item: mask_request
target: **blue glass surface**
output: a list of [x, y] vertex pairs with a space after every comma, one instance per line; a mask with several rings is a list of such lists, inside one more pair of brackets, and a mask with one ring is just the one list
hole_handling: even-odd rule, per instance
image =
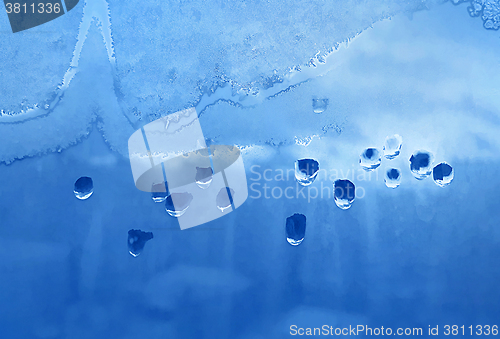
[[[50, 22], [13, 34], [6, 14], [0, 14], [0, 255], [0, 338], [289, 338], [318, 328], [322, 334], [356, 328], [361, 336], [377, 330], [422, 329], [422, 338], [431, 330], [445, 338], [455, 324], [460, 336], [491, 332], [499, 325], [500, 235], [499, 221], [500, 105], [498, 93], [500, 5], [498, 1], [322, 1], [146, 1], [87, 0]], [[162, 190], [151, 193], [136, 189], [128, 152], [128, 138], [143, 126], [169, 114], [195, 106], [207, 145], [234, 145], [240, 148], [248, 185], [248, 199], [235, 210], [233, 201], [241, 196], [241, 190], [225, 183], [232, 175], [200, 166], [204, 173], [193, 171], [193, 184], [202, 194], [222, 191], [219, 203], [206, 204], [222, 216], [202, 225], [181, 230], [178, 219], [167, 214], [166, 207], [175, 207]], [[321, 163], [313, 183], [304, 187], [295, 180], [295, 160], [309, 158]], [[414, 167], [428, 167], [435, 172], [416, 181], [409, 160], [420, 149], [432, 153], [432, 163], [413, 163]], [[334, 183], [351, 183], [354, 204], [345, 210], [336, 207]], [[368, 172], [359, 166], [360, 154], [369, 147], [380, 150], [381, 165]], [[89, 185], [74, 186], [80, 177], [91, 178], [93, 194], [84, 200], [75, 199], [75, 188], [88, 192]], [[391, 178], [400, 177], [398, 189], [388, 189], [383, 179], [392, 167]], [[390, 150], [385, 138], [400, 135], [404, 143]], [[291, 234], [306, 240], [294, 247], [284, 240]], [[303, 215], [294, 225], [288, 217]]]

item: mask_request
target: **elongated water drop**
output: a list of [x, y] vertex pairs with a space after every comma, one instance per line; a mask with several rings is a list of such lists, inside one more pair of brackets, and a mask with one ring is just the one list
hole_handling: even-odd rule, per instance
[[350, 208], [355, 198], [355, 185], [350, 181], [346, 179], [339, 179], [334, 182], [334, 201], [338, 207], [345, 210]]
[[301, 244], [304, 239], [305, 235], [306, 227], [306, 219], [305, 215], [301, 214], [294, 214], [286, 219], [286, 230], [287, 242], [293, 246], [297, 246]]

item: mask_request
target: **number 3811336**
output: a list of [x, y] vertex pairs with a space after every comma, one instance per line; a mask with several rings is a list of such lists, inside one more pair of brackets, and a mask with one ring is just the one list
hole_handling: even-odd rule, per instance
[[30, 4], [22, 3], [24, 4], [16, 3], [5, 3], [7, 14], [31, 13], [36, 14], [34, 13], [45, 14], [56, 13], [56, 14], [61, 12], [61, 7], [60, 3], [43, 3], [33, 4], [35, 3]]

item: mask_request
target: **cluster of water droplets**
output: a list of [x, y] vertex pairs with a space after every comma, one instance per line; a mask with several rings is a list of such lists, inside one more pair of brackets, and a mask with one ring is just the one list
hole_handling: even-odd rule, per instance
[[[450, 184], [454, 177], [453, 168], [448, 164], [443, 162], [437, 165], [433, 168], [434, 157], [432, 153], [424, 150], [418, 150], [413, 152], [409, 159], [410, 165], [410, 170], [412, 174], [416, 179], [421, 180], [426, 179], [432, 172], [434, 181], [439, 186], [444, 187]], [[359, 162], [361, 167], [366, 171], [372, 171], [379, 167], [382, 161], [380, 151], [376, 148], [367, 148], [361, 153]], [[386, 137], [383, 148], [384, 157], [388, 160], [392, 160], [400, 155], [403, 143], [402, 137], [397, 134]], [[395, 189], [400, 186], [402, 173], [400, 169], [392, 167], [388, 167], [385, 172], [384, 181], [387, 187]]]

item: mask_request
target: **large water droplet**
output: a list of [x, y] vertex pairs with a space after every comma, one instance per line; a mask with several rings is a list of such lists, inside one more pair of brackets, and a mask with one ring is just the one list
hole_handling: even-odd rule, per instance
[[381, 163], [381, 158], [380, 151], [376, 148], [366, 148], [360, 156], [360, 158], [359, 162], [362, 168], [366, 171], [371, 171], [379, 167]]
[[[228, 208], [230, 208], [232, 203], [232, 200], [234, 196], [235, 192], [234, 190], [230, 188], [224, 187], [225, 188], [221, 188], [216, 198], [216, 204], [219, 209], [223, 212]], [[229, 190], [229, 195], [228, 193]]]
[[179, 217], [183, 215], [189, 207], [190, 204], [194, 196], [189, 193], [185, 192], [183, 193], [173, 193], [168, 196], [165, 201], [165, 208], [168, 214], [174, 217]]
[[212, 181], [213, 175], [213, 171], [211, 167], [204, 168], [196, 167], [197, 171], [195, 178], [195, 180], [197, 184], [200, 188], [205, 189], [209, 187]]
[[433, 177], [434, 181], [438, 186], [443, 187], [449, 185], [452, 181], [454, 177], [454, 171], [452, 167], [448, 164], [446, 162], [442, 162], [434, 167], [433, 170]]
[[151, 189], [151, 193], [153, 201], [159, 203], [161, 203], [165, 201], [168, 195], [168, 194], [165, 183], [160, 183], [158, 184], [153, 184]]
[[318, 173], [319, 169], [319, 162], [313, 159], [300, 159], [295, 162], [295, 177], [298, 182], [303, 186], [307, 186], [313, 183]]
[[415, 151], [409, 159], [410, 163], [410, 168], [412, 173], [416, 179], [421, 180], [429, 176], [432, 171], [433, 156], [430, 152], [419, 150], [420, 151]]
[[401, 172], [399, 169], [393, 168], [389, 168], [386, 172], [384, 180], [387, 187], [392, 188], [396, 188], [400, 185], [401, 179]]
[[288, 243], [294, 246], [301, 244], [304, 239], [305, 235], [306, 227], [306, 219], [305, 215], [301, 214], [294, 214], [286, 219], [286, 234]]
[[323, 112], [327, 109], [329, 100], [327, 99], [312, 99], [312, 103], [313, 111], [314, 113], [319, 114]]
[[153, 233], [151, 232], [144, 232], [140, 230], [136, 230], [132, 229], [128, 231], [128, 246], [129, 252], [132, 256], [137, 257], [142, 251], [144, 247], [146, 242], [153, 238]]
[[396, 134], [392, 136], [388, 136], [386, 139], [383, 147], [384, 155], [387, 159], [393, 159], [399, 155], [402, 147], [402, 138], [400, 135]]
[[351, 206], [355, 198], [355, 185], [350, 181], [346, 179], [339, 179], [334, 182], [334, 200], [337, 206], [342, 209], [349, 209]]
[[77, 198], [81, 200], [85, 200], [89, 198], [93, 193], [93, 180], [89, 177], [81, 177], [75, 182], [74, 187], [74, 193], [76, 197]]

